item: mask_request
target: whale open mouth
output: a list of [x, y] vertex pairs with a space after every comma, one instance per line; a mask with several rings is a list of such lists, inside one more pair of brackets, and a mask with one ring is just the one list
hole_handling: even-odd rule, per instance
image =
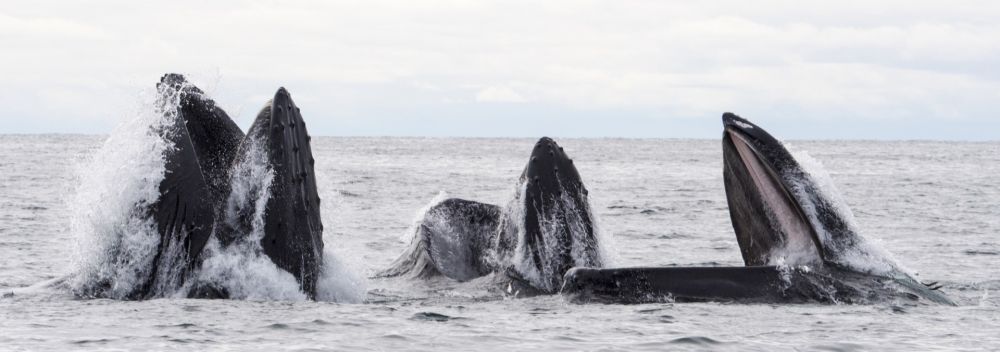
[[797, 169], [795, 160], [782, 145], [765, 131], [738, 116], [726, 113], [723, 118], [725, 129], [723, 140], [726, 191], [733, 225], [746, 265], [770, 265], [784, 263], [795, 265], [819, 263], [822, 258], [816, 231], [788, 183], [789, 178], [798, 177], [790, 172]]

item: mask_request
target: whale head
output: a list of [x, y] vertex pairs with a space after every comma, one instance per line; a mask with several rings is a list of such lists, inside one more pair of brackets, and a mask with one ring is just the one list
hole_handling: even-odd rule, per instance
[[[230, 177], [231, 190], [220, 213], [220, 224], [217, 236], [224, 245], [241, 240], [259, 241], [262, 250], [277, 266], [295, 276], [305, 294], [314, 298], [317, 288], [316, 283], [320, 274], [324, 244], [322, 237], [323, 229], [310, 137], [300, 111], [285, 88], [280, 88], [263, 108], [247, 132], [247, 136], [240, 144]], [[267, 200], [260, 210], [261, 200]]]
[[564, 272], [575, 266], [598, 267], [603, 266], [588, 199], [588, 192], [573, 161], [561, 146], [549, 137], [543, 137], [536, 142], [520, 179], [517, 195], [508, 208], [508, 226], [512, 226], [512, 231], [507, 231], [511, 236], [500, 236], [500, 241], [509, 240], [508, 246], [514, 248], [512, 276], [522, 278], [534, 288], [544, 292], [556, 292], [561, 286]]
[[790, 152], [777, 140], [766, 131], [745, 119], [727, 112], [723, 117], [724, 132], [722, 138], [724, 161], [724, 181], [731, 218], [745, 264], [749, 266], [775, 264], [786, 262], [790, 264], [820, 264], [824, 256], [815, 223], [809, 217], [797, 192], [802, 191], [793, 187], [792, 182], [808, 178]]

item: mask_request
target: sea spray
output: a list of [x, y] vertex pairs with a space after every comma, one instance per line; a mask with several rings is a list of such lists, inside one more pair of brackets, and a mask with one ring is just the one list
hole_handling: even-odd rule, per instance
[[[211, 213], [216, 222], [206, 247], [196, 254], [190, 254], [184, 240], [162, 240], [155, 213], [165, 193], [163, 183], [170, 179], [168, 160], [183, 148], [170, 141], [188, 138], [181, 106], [189, 94], [203, 94], [181, 77], [177, 84], [158, 84], [156, 91], [144, 91], [135, 113], [115, 130], [98, 151], [79, 168], [79, 184], [71, 204], [72, 211], [71, 229], [75, 237], [72, 273], [63, 282], [76, 296], [121, 299], [139, 299], [159, 297], [188, 297], [198, 289], [212, 288], [222, 297], [262, 300], [300, 300], [306, 298], [292, 274], [277, 267], [272, 259], [263, 253], [260, 242], [264, 235], [264, 215], [275, 176], [261, 145], [248, 145], [254, 150], [226, 171], [226, 196]], [[341, 263], [333, 259], [319, 264], [328, 272], [325, 297], [355, 301], [363, 300], [364, 283], [347, 274], [348, 268], [333, 267]], [[217, 235], [220, 223], [224, 225], [245, 224], [232, 235], [222, 239]], [[209, 165], [228, 165], [228, 159], [220, 159]], [[346, 276], [342, 279], [328, 277], [333, 274]], [[341, 283], [348, 285], [341, 289], [333, 287]]]
[[160, 239], [155, 223], [150, 216], [149, 209], [159, 198], [159, 185], [165, 175], [165, 155], [175, 147], [161, 134], [169, 129], [171, 119], [176, 115], [180, 97], [177, 91], [161, 86], [151, 97], [148, 91], [143, 92], [133, 116], [117, 126], [100, 148], [77, 171], [80, 181], [70, 205], [72, 215], [70, 228], [75, 239], [71, 273], [67, 283], [75, 294], [86, 297], [133, 298], [138, 289], [148, 281]]
[[[897, 262], [890, 253], [879, 245], [877, 240], [860, 235], [860, 229], [856, 222], [852, 212], [821, 163], [804, 151], [794, 149], [786, 145], [805, 173], [801, 177], [787, 180], [792, 186], [792, 192], [802, 205], [803, 210], [813, 225], [823, 246], [831, 248], [835, 256], [826, 259], [861, 272], [888, 276], [911, 275], [910, 271]], [[833, 213], [838, 222], [834, 228], [820, 219], [821, 210]], [[832, 218], [829, 214], [825, 218]]]
[[415, 237], [418, 232], [419, 227], [423, 224], [426, 216], [430, 215], [430, 210], [450, 197], [448, 195], [446, 191], [440, 191], [425, 205], [416, 212], [409, 228], [404, 232], [400, 234], [399, 241], [404, 242], [409, 242], [416, 239]]
[[363, 303], [366, 297], [368, 283], [365, 277], [357, 274], [360, 271], [352, 264], [340, 259], [339, 255], [328, 249], [324, 253], [324, 260], [322, 274], [318, 282], [316, 300], [321, 301], [329, 301], [341, 303]]
[[[292, 274], [278, 268], [263, 252], [259, 242], [264, 236], [264, 217], [267, 202], [271, 196], [271, 184], [274, 178], [273, 170], [269, 167], [266, 154], [258, 143], [251, 143], [246, 158], [235, 163], [230, 175], [230, 183], [231, 191], [223, 206], [219, 221], [224, 222], [238, 231], [230, 243], [223, 244], [214, 238], [210, 241], [203, 254], [204, 259], [193, 288], [201, 291], [206, 286], [217, 292], [224, 292], [227, 297], [236, 299], [259, 300], [304, 300], [308, 297], [301, 291], [297, 282]], [[240, 224], [249, 224], [250, 228], [245, 228]]]
[[534, 246], [529, 246], [528, 231], [524, 220], [528, 206], [544, 206], [540, 204], [529, 204], [526, 198], [528, 182], [522, 182], [517, 188], [514, 198], [505, 209], [505, 223], [508, 231], [516, 236], [516, 245], [511, 256], [498, 255], [501, 267], [512, 267], [522, 279], [526, 280], [534, 287], [549, 292], [555, 292], [560, 288], [563, 275], [562, 267], [568, 254], [572, 267], [603, 267], [606, 263], [606, 252], [602, 249], [605, 240], [592, 220], [594, 216], [589, 208], [589, 195], [584, 194], [578, 195], [584, 197], [583, 207], [578, 207], [575, 197], [562, 186], [563, 191], [552, 196], [551, 209], [537, 209], [540, 241]]

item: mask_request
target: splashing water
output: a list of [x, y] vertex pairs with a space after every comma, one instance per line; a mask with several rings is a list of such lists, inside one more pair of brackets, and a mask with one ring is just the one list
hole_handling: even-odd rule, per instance
[[269, 167], [266, 154], [258, 143], [251, 141], [246, 159], [237, 161], [234, 165], [230, 178], [231, 192], [226, 201], [221, 220], [233, 228], [239, 229], [240, 219], [249, 218], [250, 229], [240, 229], [246, 233], [238, 233], [234, 243], [224, 246], [215, 238], [206, 246], [203, 263], [197, 279], [197, 285], [206, 285], [225, 292], [231, 298], [253, 300], [306, 300], [306, 295], [299, 290], [299, 285], [292, 274], [278, 268], [263, 252], [259, 242], [264, 236], [264, 216], [267, 203], [271, 195], [271, 184], [274, 177], [273, 170]]
[[[603, 267], [606, 262], [606, 250], [602, 249], [605, 242], [593, 222], [589, 223], [585, 219], [594, 219], [593, 215], [587, 205], [582, 210], [576, 206], [577, 202], [569, 192], [563, 191], [552, 200], [553, 209], [537, 209], [539, 228], [541, 240], [536, 244], [537, 248], [528, 248], [527, 231], [524, 220], [527, 202], [522, 196], [526, 194], [527, 181], [518, 186], [514, 199], [505, 209], [510, 221], [508, 226], [514, 227], [517, 244], [508, 264], [535, 287], [551, 292], [558, 290], [563, 274], [562, 267], [563, 253], [568, 250], [573, 267]], [[536, 250], [541, 263], [536, 263], [533, 257]], [[569, 248], [565, 248], [565, 239], [569, 240]], [[587, 201], [588, 195], [580, 195]], [[591, 227], [588, 232], [587, 225]]]
[[[236, 161], [230, 175], [231, 192], [222, 209], [219, 220], [234, 224], [239, 219], [250, 219], [251, 228], [235, 235], [240, 240], [225, 246], [213, 235], [203, 251], [200, 269], [181, 287], [183, 267], [187, 264], [186, 252], [179, 243], [160, 249], [161, 241], [151, 210], [161, 196], [159, 187], [166, 174], [166, 156], [176, 149], [169, 136], [178, 118], [182, 92], [186, 87], [176, 88], [161, 84], [157, 89], [142, 92], [133, 116], [117, 127], [97, 152], [77, 169], [80, 181], [70, 205], [72, 211], [71, 230], [75, 238], [71, 272], [64, 284], [77, 296], [133, 300], [144, 286], [151, 283], [149, 297], [186, 297], [197, 285], [207, 285], [225, 291], [230, 298], [253, 300], [303, 300], [307, 298], [292, 274], [280, 269], [262, 251], [260, 241], [264, 233], [264, 214], [274, 176], [261, 146], [252, 142], [248, 159]], [[366, 283], [328, 251], [325, 255], [317, 299], [345, 302], [362, 302]], [[163, 251], [160, 263], [155, 263], [158, 249]]]
[[150, 91], [143, 92], [141, 101], [132, 118], [119, 125], [96, 153], [77, 170], [80, 182], [70, 206], [72, 210], [71, 230], [75, 238], [75, 249], [72, 262], [72, 272], [67, 282], [71, 290], [83, 297], [101, 296], [119, 299], [126, 298], [144, 284], [151, 273], [153, 261], [160, 241], [156, 226], [147, 209], [159, 199], [159, 185], [165, 175], [165, 155], [175, 147], [156, 132], [168, 129], [172, 116], [176, 115], [180, 97], [179, 92], [164, 87], [155, 92], [155, 98], [149, 98]]
[[[879, 244], [878, 240], [861, 236], [853, 214], [820, 161], [813, 158], [805, 151], [795, 150], [790, 146], [785, 144], [805, 173], [801, 178], [789, 180], [792, 186], [792, 192], [802, 205], [803, 210], [815, 229], [818, 237], [824, 247], [833, 247], [836, 251], [835, 257], [827, 259], [854, 270], [878, 275], [893, 276], [905, 275], [912, 276], [911, 272], [896, 261], [892, 255]], [[826, 227], [820, 218], [821, 207], [825, 211], [832, 211], [843, 223], [843, 229], [831, 229]]]
[[[265, 234], [264, 217], [267, 203], [271, 196], [271, 186], [274, 179], [274, 172], [268, 164], [266, 153], [258, 143], [251, 142], [246, 159], [240, 160], [234, 165], [230, 177], [231, 193], [227, 199], [221, 220], [238, 229], [242, 219], [249, 218], [251, 227], [236, 234], [237, 238], [231, 245], [223, 246], [214, 238], [206, 248], [202, 265], [196, 285], [206, 285], [225, 292], [233, 299], [298, 301], [308, 299], [291, 273], [281, 269], [264, 253], [260, 243]], [[363, 279], [356, 275], [331, 252], [325, 250], [317, 300], [359, 303], [363, 300], [366, 291]]]
[[448, 219], [438, 219], [436, 214], [432, 213], [431, 210], [447, 199], [447, 193], [439, 192], [434, 198], [416, 212], [410, 226], [407, 230], [401, 233], [398, 241], [408, 244], [405, 251], [386, 269], [375, 275], [378, 276], [404, 276], [412, 278], [431, 274], [437, 270], [434, 266], [433, 261], [429, 256], [427, 243], [421, 234], [421, 228], [426, 222], [436, 227], [447, 226]]
[[[591, 210], [591, 224], [596, 242], [599, 261], [608, 268], [619, 267], [621, 260], [620, 252], [618, 250], [618, 246], [613, 233], [609, 231], [605, 232], [603, 224], [602, 217]], [[598, 203], [588, 195], [586, 195], [587, 204], [589, 204], [591, 209], [603, 209], [602, 204], [594, 204]]]
[[399, 240], [402, 242], [408, 242], [414, 239], [420, 227], [424, 222], [426, 217], [430, 214], [430, 210], [436, 206], [449, 198], [447, 192], [441, 191], [425, 205], [416, 212], [409, 228], [399, 236]]
[[327, 301], [343, 303], [363, 303], [366, 297], [368, 290], [368, 283], [365, 277], [358, 275], [360, 271], [345, 261], [341, 260], [337, 254], [329, 250], [325, 250], [323, 255], [324, 261], [321, 275], [318, 281], [316, 301]]

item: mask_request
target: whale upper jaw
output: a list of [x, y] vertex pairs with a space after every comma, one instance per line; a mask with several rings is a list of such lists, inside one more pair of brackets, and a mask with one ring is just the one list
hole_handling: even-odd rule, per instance
[[724, 160], [724, 180], [732, 224], [746, 265], [804, 264], [815, 265], [823, 262], [823, 251], [813, 223], [809, 219], [789, 183], [792, 178], [805, 177], [794, 158], [781, 143], [764, 130], [734, 114], [726, 113], [723, 117], [724, 131], [722, 140]]
[[561, 146], [549, 137], [542, 137], [535, 144], [528, 162], [521, 177], [522, 182], [527, 182], [532, 190], [542, 193], [557, 195], [564, 190], [572, 192], [577, 191], [586, 192], [579, 173], [571, 159]]

